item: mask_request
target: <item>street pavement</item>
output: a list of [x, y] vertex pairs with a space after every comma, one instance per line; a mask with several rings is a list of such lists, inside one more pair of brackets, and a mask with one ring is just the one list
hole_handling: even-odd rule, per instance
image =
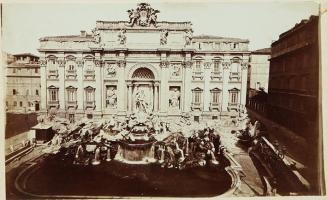
[[264, 186], [261, 180], [261, 175], [258, 171], [247, 151], [247, 148], [238, 144], [237, 141], [238, 141], [237, 137], [232, 134], [230, 130], [237, 130], [237, 128], [221, 128], [217, 127], [217, 129], [220, 134], [221, 138], [221, 142], [239, 163], [242, 167], [243, 171], [240, 175], [241, 175], [241, 183], [240, 188], [236, 190], [232, 196], [239, 197], [264, 196], [264, 190]]

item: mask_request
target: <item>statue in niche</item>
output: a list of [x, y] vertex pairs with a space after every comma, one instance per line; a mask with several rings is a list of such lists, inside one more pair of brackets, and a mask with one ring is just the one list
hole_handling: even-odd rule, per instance
[[109, 64], [108, 62], [107, 67], [107, 75], [110, 77], [115, 77], [116, 74], [116, 70], [114, 64]]
[[187, 46], [191, 45], [191, 43], [193, 36], [192, 31], [187, 31], [185, 37], [185, 46]]
[[171, 93], [171, 96], [169, 102], [170, 100], [169, 104], [171, 108], [179, 109], [180, 99], [180, 93], [178, 89], [176, 88], [174, 88]]
[[118, 38], [119, 44], [124, 45], [126, 42], [126, 34], [125, 36], [126, 30], [125, 29], [121, 29], [119, 33], [118, 34]]
[[101, 40], [100, 34], [98, 30], [94, 29], [93, 28], [92, 32], [94, 39], [95, 43], [99, 44]]
[[110, 87], [112, 88], [108, 88], [107, 91], [107, 106], [112, 107], [110, 108], [115, 108], [117, 104], [117, 97], [116, 92], [114, 87]]
[[167, 30], [163, 30], [161, 31], [160, 40], [160, 45], [164, 45], [167, 44], [167, 40], [168, 32]]
[[172, 76], [180, 76], [180, 66], [178, 65], [174, 65], [173, 68]]
[[137, 92], [136, 95], [136, 110], [138, 110], [140, 112], [144, 112], [146, 113], [148, 105], [148, 103], [147, 103], [145, 98], [146, 98], [144, 91], [145, 90], [141, 90]]

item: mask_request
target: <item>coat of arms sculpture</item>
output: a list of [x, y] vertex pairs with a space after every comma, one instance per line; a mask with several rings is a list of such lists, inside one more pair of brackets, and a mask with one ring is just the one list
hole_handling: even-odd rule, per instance
[[157, 14], [161, 11], [151, 8], [150, 4], [146, 3], [140, 3], [136, 5], [139, 6], [135, 9], [137, 10], [132, 9], [127, 11], [129, 14], [129, 15], [130, 20], [128, 26], [134, 26], [134, 25], [146, 27], [152, 25], [156, 28]]

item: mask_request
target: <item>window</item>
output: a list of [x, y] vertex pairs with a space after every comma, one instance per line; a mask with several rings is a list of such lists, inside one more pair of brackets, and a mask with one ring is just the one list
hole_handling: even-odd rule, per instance
[[231, 65], [231, 72], [234, 73], [238, 73], [239, 71], [239, 63], [235, 62], [234, 61]]
[[74, 69], [74, 65], [69, 65], [69, 69], [67, 70], [73, 71]]
[[20, 104], [20, 108], [21, 107], [23, 106], [23, 102], [21, 100], [19, 104]]
[[201, 71], [201, 61], [196, 61], [195, 71], [196, 70], [197, 71]]
[[13, 95], [16, 95], [17, 93], [16, 89], [13, 89]]
[[94, 101], [94, 97], [95, 93], [94, 92], [95, 89], [91, 87], [87, 87], [86, 89], [85, 87], [85, 100], [88, 102], [92, 102]]
[[195, 103], [201, 103], [201, 93], [199, 92], [195, 92], [194, 104]]
[[199, 122], [200, 121], [199, 116], [194, 116], [194, 121]]
[[212, 116], [212, 120], [214, 120], [218, 119], [218, 116]]
[[17, 106], [17, 102], [15, 100], [14, 102], [14, 106], [16, 107]]
[[58, 88], [52, 87], [48, 89], [50, 90], [49, 91], [50, 101], [58, 101]]
[[219, 72], [220, 70], [220, 62], [218, 61], [214, 61], [214, 66], [213, 71], [215, 72]]
[[8, 101], [6, 101], [6, 106], [8, 106]]
[[93, 115], [91, 114], [87, 114], [87, 119], [93, 119]]
[[202, 101], [202, 89], [198, 88], [194, 88], [192, 92], [193, 92], [193, 104], [200, 104]]
[[233, 105], [237, 104], [239, 101], [238, 97], [239, 95], [239, 90], [236, 88], [232, 88], [234, 89], [229, 90], [229, 103]]
[[36, 89], [35, 93], [38, 97], [39, 94], [39, 91], [37, 90]]
[[234, 92], [232, 92], [231, 95], [231, 103], [237, 103], [237, 99], [238, 95], [237, 97], [238, 94]]
[[38, 73], [38, 68], [35, 68], [35, 73]]
[[16, 68], [13, 68], [13, 73], [16, 73]]
[[77, 89], [72, 87], [68, 87], [67, 89], [66, 87], [67, 93], [67, 101], [76, 101], [76, 91]]
[[219, 103], [219, 91], [213, 91], [212, 94], [212, 103]]

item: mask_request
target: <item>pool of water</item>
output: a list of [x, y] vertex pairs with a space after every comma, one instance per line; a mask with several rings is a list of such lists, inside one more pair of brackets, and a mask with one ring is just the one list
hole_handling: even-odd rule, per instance
[[90, 165], [88, 166], [74, 165], [69, 162], [64, 161], [58, 156], [48, 156], [33, 169], [29, 175], [24, 177], [25, 190], [32, 194], [45, 195], [62, 195], [111, 196], [127, 196], [188, 197], [208, 197], [215, 196], [225, 193], [230, 187], [232, 179], [225, 170], [223, 165], [199, 167], [180, 170], [172, 168], [172, 169], [163, 168], [156, 164], [142, 165], [133, 165], [121, 163], [117, 161], [103, 161], [100, 165], [94, 166]]

